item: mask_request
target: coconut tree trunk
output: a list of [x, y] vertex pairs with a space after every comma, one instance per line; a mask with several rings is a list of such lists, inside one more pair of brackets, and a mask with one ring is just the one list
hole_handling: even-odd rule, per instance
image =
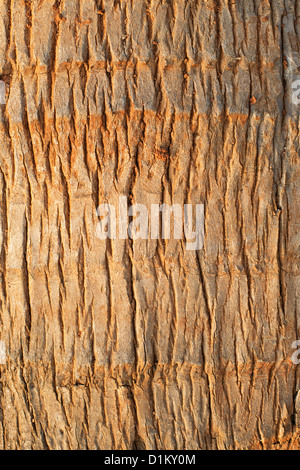
[[[0, 339], [3, 348], [0, 385], [0, 449], [234, 449], [299, 448], [300, 379], [292, 345], [300, 336], [299, 230], [300, 222], [299, 106], [293, 94], [293, 84], [299, 75], [299, 0], [2, 0], [0, 4], [0, 74], [6, 90], [5, 104], [0, 105]], [[105, 202], [118, 208], [120, 195], [140, 204], [205, 204], [205, 233], [203, 250], [186, 250], [185, 240], [98, 239], [96, 207]]]

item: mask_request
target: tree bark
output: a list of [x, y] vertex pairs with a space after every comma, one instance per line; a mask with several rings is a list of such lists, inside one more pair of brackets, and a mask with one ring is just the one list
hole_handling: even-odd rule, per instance
[[[299, 449], [300, 376], [297, 366], [291, 359], [293, 341], [300, 339], [299, 228], [300, 220], [299, 107], [292, 100], [292, 84], [299, 74], [299, 0], [2, 0], [0, 6], [0, 74], [6, 85], [6, 104], [0, 106], [0, 338], [6, 346], [6, 362], [1, 367], [0, 449]], [[102, 202], [118, 206], [120, 195], [140, 204], [205, 204], [205, 242], [202, 251], [187, 251], [183, 240], [101, 240], [96, 237], [97, 208]]]

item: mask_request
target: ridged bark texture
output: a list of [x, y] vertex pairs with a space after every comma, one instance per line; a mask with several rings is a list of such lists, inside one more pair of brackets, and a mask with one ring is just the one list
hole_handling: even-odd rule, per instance
[[[0, 74], [6, 85], [6, 104], [0, 106], [0, 339], [6, 344], [7, 362], [0, 366], [0, 449], [242, 449], [299, 448], [300, 377], [298, 369], [291, 359], [293, 341], [300, 339], [300, 272], [299, 107], [292, 102], [292, 84], [299, 74], [300, 1], [292, 0], [0, 0]], [[186, 251], [184, 240], [101, 240], [96, 237], [97, 207], [104, 202], [117, 206], [121, 195], [136, 203], [205, 204], [205, 243], [202, 251]]]

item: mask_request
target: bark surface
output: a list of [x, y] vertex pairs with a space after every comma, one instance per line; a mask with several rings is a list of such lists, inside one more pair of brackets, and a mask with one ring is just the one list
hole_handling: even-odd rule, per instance
[[[292, 342], [300, 338], [300, 273], [299, 106], [292, 103], [292, 84], [299, 74], [300, 1], [296, 0], [0, 0], [0, 74], [6, 85], [6, 104], [0, 106], [0, 339], [6, 344], [7, 362], [0, 366], [0, 449], [234, 449], [299, 448], [300, 379], [298, 367], [292, 363]], [[96, 208], [103, 202], [118, 205], [121, 194], [138, 203], [205, 204], [205, 245], [200, 252], [187, 251], [182, 240], [98, 240]]]

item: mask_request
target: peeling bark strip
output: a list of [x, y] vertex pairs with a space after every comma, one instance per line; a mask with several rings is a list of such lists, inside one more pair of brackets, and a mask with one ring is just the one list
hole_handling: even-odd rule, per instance
[[[0, 338], [7, 355], [0, 368], [0, 449], [299, 449], [299, 369], [292, 359], [294, 342], [300, 339], [300, 275], [299, 104], [295, 102], [295, 83], [299, 77], [299, 2], [294, 0], [61, 0], [3, 0], [0, 4], [0, 78], [6, 85], [6, 104], [0, 106]], [[140, 204], [205, 204], [205, 241], [203, 251], [186, 251], [182, 240], [99, 240], [96, 236], [97, 219], [96, 208], [107, 202], [117, 207], [120, 195]]]

